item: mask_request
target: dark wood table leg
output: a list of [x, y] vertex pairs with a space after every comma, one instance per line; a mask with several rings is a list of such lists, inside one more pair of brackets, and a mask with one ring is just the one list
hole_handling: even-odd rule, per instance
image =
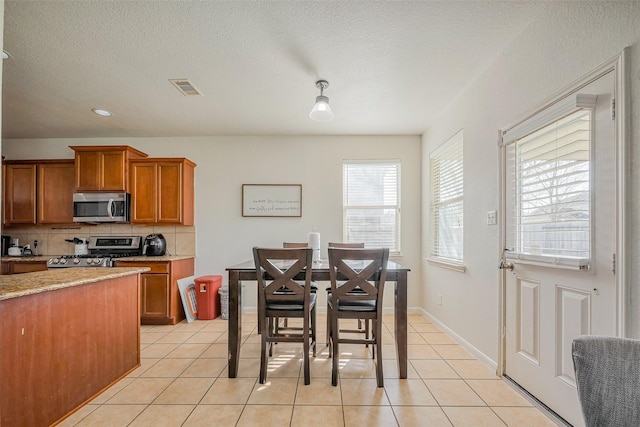
[[407, 379], [408, 356], [407, 351], [407, 272], [398, 272], [397, 275], [395, 291], [395, 335], [399, 375], [400, 379]]
[[237, 376], [241, 341], [242, 334], [241, 327], [242, 314], [241, 299], [241, 283], [239, 279], [239, 271], [229, 270], [229, 308], [228, 331], [228, 378], [234, 378]]

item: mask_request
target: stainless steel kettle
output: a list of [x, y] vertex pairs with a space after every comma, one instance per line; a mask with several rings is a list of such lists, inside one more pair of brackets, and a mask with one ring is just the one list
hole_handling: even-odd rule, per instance
[[145, 237], [143, 248], [143, 255], [152, 256], [162, 256], [166, 254], [166, 240], [162, 234], [152, 234]]
[[84, 238], [79, 238], [75, 237], [72, 239], [66, 239], [64, 240], [70, 243], [74, 243], [74, 255], [78, 256], [81, 255], [87, 255], [89, 254], [88, 247], [88, 240]]

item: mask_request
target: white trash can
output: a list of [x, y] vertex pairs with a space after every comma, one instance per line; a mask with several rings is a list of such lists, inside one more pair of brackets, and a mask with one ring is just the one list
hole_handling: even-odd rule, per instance
[[228, 321], [229, 315], [229, 290], [228, 286], [222, 286], [218, 291], [220, 298], [221, 314], [221, 318]]

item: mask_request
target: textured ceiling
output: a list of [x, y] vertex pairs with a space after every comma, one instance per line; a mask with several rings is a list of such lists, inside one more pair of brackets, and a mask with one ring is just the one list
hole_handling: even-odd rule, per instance
[[[422, 134], [431, 120], [506, 48], [548, 3], [535, 1], [442, 1], [330, 1], [9, 1], [5, 3], [4, 48], [12, 57], [3, 63], [2, 100], [2, 136], [6, 138], [120, 137], [237, 135]], [[316, 123], [307, 117], [318, 91], [313, 83], [320, 78], [331, 82], [326, 92], [336, 117], [331, 123]], [[169, 82], [170, 78], [188, 78], [204, 94], [200, 97], [185, 97]], [[92, 113], [91, 108], [109, 109], [115, 115], [104, 119]]]

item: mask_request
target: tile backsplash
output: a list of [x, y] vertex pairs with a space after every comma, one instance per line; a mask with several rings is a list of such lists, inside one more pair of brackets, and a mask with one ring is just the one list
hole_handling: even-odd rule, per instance
[[167, 242], [167, 254], [174, 255], [190, 255], [195, 256], [195, 226], [149, 226], [125, 224], [103, 224], [97, 225], [77, 224], [79, 225], [57, 226], [46, 227], [42, 226], [3, 226], [2, 235], [9, 235], [13, 239], [18, 238], [20, 246], [28, 244], [34, 249], [34, 240], [38, 240], [37, 255], [62, 255], [74, 253], [74, 244], [65, 241], [65, 239], [84, 238], [91, 236], [134, 236], [139, 235], [144, 238], [147, 234], [162, 233]]

